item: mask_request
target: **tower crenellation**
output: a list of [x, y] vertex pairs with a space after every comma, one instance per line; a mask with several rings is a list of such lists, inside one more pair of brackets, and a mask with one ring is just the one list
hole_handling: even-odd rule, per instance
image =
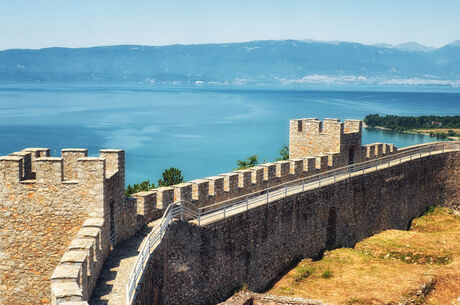
[[86, 149], [63, 149], [62, 152], [62, 157], [64, 161], [63, 165], [64, 167], [64, 180], [77, 180], [78, 178], [78, 159], [87, 157], [88, 155], [88, 150]]
[[344, 133], [361, 133], [362, 131], [362, 121], [360, 120], [354, 120], [348, 119], [344, 121]]
[[[363, 159], [362, 154], [361, 142], [362, 130], [362, 122], [358, 120], [346, 120], [341, 123], [339, 119], [331, 118], [325, 118], [322, 122], [315, 118], [309, 119], [298, 119], [290, 121], [289, 143], [289, 148], [290, 158], [301, 158], [309, 156], [314, 156], [328, 154], [338, 154], [338, 161], [341, 166], [359, 162]], [[333, 160], [328, 162], [332, 164]]]
[[[69, 283], [69, 277], [79, 276], [79, 290], [88, 293], [83, 286], [84, 270], [76, 271], [75, 266], [61, 266], [51, 278], [54, 269], [59, 263], [61, 254], [66, 252], [66, 248], [74, 237], [78, 239], [94, 239], [94, 247], [99, 250], [95, 253], [98, 257], [85, 257], [89, 265], [95, 266], [99, 269], [93, 269], [93, 282], [95, 282], [103, 261], [108, 254], [111, 244], [115, 244], [131, 236], [138, 229], [130, 213], [135, 215], [135, 211], [130, 211], [132, 205], [125, 203], [124, 192], [124, 151], [101, 151], [99, 157], [88, 157], [87, 149], [64, 149], [60, 157], [50, 157], [50, 148], [27, 148], [0, 158], [0, 197], [1, 207], [0, 222], [8, 224], [2, 232], [2, 242], [0, 246], [0, 254], [7, 259], [0, 261], [0, 269], [11, 275], [7, 278], [2, 278], [4, 272], [0, 273], [0, 279], [5, 285], [20, 289], [21, 293], [13, 295], [3, 295], [8, 292], [0, 291], [0, 300], [11, 303], [18, 303], [18, 298], [24, 301], [34, 295], [41, 296], [45, 299], [49, 298], [50, 281], [32, 281], [35, 277], [31, 270], [39, 270], [42, 275], [51, 279], [54, 299], [63, 292], [59, 283]], [[98, 228], [84, 224], [85, 220], [97, 218], [102, 221]], [[22, 267], [24, 261], [30, 262], [29, 266]], [[96, 231], [100, 232], [98, 236], [89, 236]], [[43, 232], [39, 236], [31, 232]], [[4, 240], [3, 234], [9, 237]], [[87, 228], [80, 232], [83, 227]]]

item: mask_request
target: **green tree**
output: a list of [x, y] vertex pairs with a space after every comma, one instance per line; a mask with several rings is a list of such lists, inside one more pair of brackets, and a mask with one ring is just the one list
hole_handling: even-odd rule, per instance
[[130, 196], [135, 193], [143, 191], [147, 191], [153, 188], [155, 188], [155, 184], [153, 182], [151, 185], [149, 180], [145, 180], [138, 184], [133, 184], [133, 186], [129, 185], [128, 186], [125, 191], [125, 196], [129, 197]]
[[289, 148], [287, 144], [283, 144], [281, 148], [279, 150], [280, 157], [276, 158], [276, 162], [277, 161], [289, 160]]
[[258, 155], [251, 155], [253, 156], [249, 156], [246, 160], [237, 160], [237, 169], [235, 170], [240, 170], [250, 168], [255, 166], [259, 164], [258, 157]]
[[162, 174], [163, 179], [159, 179], [158, 182], [158, 186], [160, 187], [169, 186], [177, 184], [184, 182], [184, 179], [180, 170], [176, 168], [172, 167], [170, 168], [165, 170]]
[[[162, 175], [163, 179], [158, 180], [158, 187], [166, 186], [170, 186], [176, 184], [184, 182], [184, 179], [180, 170], [176, 168], [172, 167], [163, 171]], [[135, 193], [139, 192], [146, 191], [156, 188], [155, 184], [150, 182], [148, 179], [137, 184], [129, 185], [126, 188], [125, 192], [125, 196], [128, 197]]]
[[128, 185], [125, 191], [125, 196], [128, 197], [134, 193], [133, 188], [131, 185]]

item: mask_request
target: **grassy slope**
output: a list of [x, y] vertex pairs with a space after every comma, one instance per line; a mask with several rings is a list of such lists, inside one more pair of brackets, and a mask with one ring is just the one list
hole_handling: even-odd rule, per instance
[[[325, 301], [331, 304], [396, 304], [411, 297], [418, 300], [416, 304], [460, 304], [460, 219], [444, 208], [436, 208], [433, 212], [414, 220], [410, 231], [390, 230], [380, 233], [358, 243], [354, 249], [346, 248], [339, 249], [329, 252], [319, 261], [314, 262], [308, 259], [304, 260], [295, 268], [285, 275], [268, 293], [277, 295], [294, 296]], [[434, 289], [426, 296], [417, 296], [417, 291], [425, 284], [434, 282]]]

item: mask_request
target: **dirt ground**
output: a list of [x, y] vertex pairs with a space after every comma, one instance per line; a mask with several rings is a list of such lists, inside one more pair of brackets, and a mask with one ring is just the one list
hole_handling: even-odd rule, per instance
[[327, 252], [321, 260], [315, 261], [308, 259], [302, 261], [269, 290], [270, 294], [318, 300], [331, 304], [361, 305], [370, 304], [460, 305], [460, 219], [447, 209], [438, 207], [432, 210], [426, 215], [414, 220], [409, 231], [391, 230], [382, 232], [360, 242], [353, 248], [342, 248]]

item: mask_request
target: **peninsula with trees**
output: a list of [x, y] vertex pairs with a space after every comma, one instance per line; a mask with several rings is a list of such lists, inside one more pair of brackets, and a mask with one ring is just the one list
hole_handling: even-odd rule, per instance
[[405, 116], [389, 115], [381, 116], [378, 114], [368, 114], [363, 120], [367, 127], [379, 128], [403, 132], [408, 132], [425, 134], [431, 136], [444, 139], [449, 138], [455, 140], [460, 139], [460, 116]]

